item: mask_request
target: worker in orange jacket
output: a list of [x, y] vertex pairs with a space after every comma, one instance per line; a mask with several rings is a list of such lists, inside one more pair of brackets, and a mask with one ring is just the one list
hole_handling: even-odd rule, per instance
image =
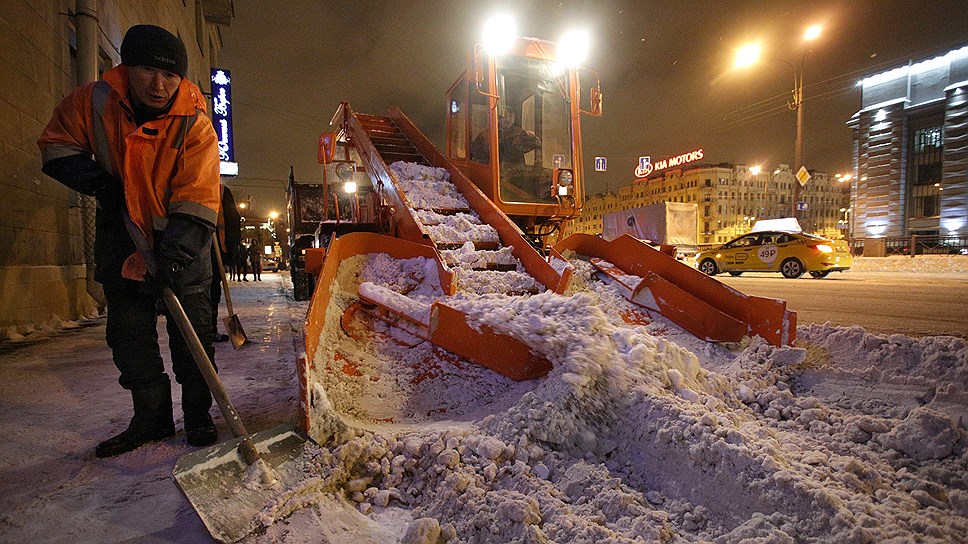
[[[189, 61], [183, 42], [167, 30], [151, 25], [135, 25], [126, 32], [120, 48], [122, 64], [104, 74], [102, 80], [80, 86], [63, 99], [56, 109], [39, 141], [45, 173], [70, 188], [97, 198], [95, 257], [95, 280], [102, 284], [108, 305], [106, 339], [120, 373], [119, 384], [132, 393], [134, 414], [126, 430], [96, 446], [97, 457], [117, 455], [175, 434], [170, 381], [161, 356], [156, 328], [156, 305], [162, 286], [173, 289], [209, 356], [214, 361], [212, 312], [210, 303], [211, 245], [220, 203], [217, 137], [210, 120], [205, 114], [205, 99], [199, 88], [185, 78]], [[166, 319], [173, 371], [181, 389], [187, 443], [198, 446], [214, 443], [219, 435], [210, 414], [212, 396], [173, 319]]]

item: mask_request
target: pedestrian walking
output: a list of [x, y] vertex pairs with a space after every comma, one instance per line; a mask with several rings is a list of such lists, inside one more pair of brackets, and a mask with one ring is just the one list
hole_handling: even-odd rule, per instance
[[249, 263], [249, 248], [247, 244], [240, 242], [238, 252], [236, 258], [237, 266], [239, 267], [241, 275], [241, 281], [246, 282], [250, 281], [246, 277], [249, 271], [248, 261]]
[[[81, 85], [61, 101], [39, 140], [45, 174], [83, 194], [95, 196], [98, 202], [95, 249], [95, 280], [102, 284], [108, 307], [106, 335], [122, 388], [131, 392], [134, 415], [124, 431], [96, 445], [97, 457], [110, 457], [136, 449], [147, 442], [167, 439], [175, 434], [171, 385], [160, 351], [156, 326], [156, 304], [163, 287], [170, 288], [177, 296], [210, 359], [214, 360], [210, 285], [212, 272], [211, 246], [219, 209], [219, 162], [216, 133], [206, 113], [206, 100], [200, 89], [187, 78], [188, 58], [183, 42], [167, 30], [153, 25], [135, 25], [127, 30], [120, 47], [121, 64], [105, 73], [102, 80]], [[173, 318], [166, 319], [173, 371], [181, 389], [187, 443], [200, 447], [214, 443], [219, 435], [209, 412], [213, 398]]]
[[261, 281], [261, 253], [258, 241], [253, 240], [249, 247], [249, 259], [254, 281]]

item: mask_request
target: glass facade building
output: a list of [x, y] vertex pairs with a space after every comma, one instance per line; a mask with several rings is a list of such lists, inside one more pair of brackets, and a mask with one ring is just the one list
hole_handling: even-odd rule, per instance
[[862, 91], [862, 107], [847, 123], [853, 129], [854, 207], [852, 231], [859, 237], [904, 236], [968, 236], [968, 45], [934, 58], [909, 64], [865, 78], [860, 84]]

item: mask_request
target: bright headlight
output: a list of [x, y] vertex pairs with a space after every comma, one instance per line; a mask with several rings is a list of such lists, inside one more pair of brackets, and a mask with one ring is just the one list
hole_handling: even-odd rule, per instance
[[589, 43], [590, 41], [589, 35], [586, 31], [574, 30], [565, 34], [561, 39], [558, 46], [558, 61], [566, 66], [577, 67], [586, 60], [590, 47]]
[[508, 52], [511, 48], [517, 35], [516, 24], [514, 18], [508, 14], [497, 14], [488, 19], [485, 23], [483, 34], [483, 43], [488, 52], [493, 55], [501, 55]]

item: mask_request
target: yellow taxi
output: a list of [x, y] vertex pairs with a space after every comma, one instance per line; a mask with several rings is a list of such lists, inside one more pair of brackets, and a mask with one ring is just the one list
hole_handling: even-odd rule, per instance
[[852, 266], [852, 257], [848, 244], [842, 240], [837, 241], [801, 232], [764, 231], [751, 233], [737, 238], [718, 247], [700, 252], [696, 256], [697, 269], [706, 274], [715, 275], [725, 271], [737, 277], [744, 272], [780, 272], [785, 278], [798, 278], [807, 272], [815, 278], [823, 278], [833, 271], [846, 271]]

